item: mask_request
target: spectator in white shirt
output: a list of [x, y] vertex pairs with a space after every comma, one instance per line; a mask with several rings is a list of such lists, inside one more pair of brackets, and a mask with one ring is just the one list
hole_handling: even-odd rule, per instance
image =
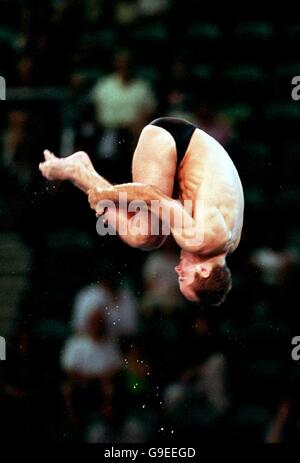
[[81, 296], [81, 306], [77, 310], [73, 325], [78, 331], [67, 340], [61, 355], [61, 365], [66, 375], [66, 380], [63, 387], [63, 392], [66, 408], [72, 422], [82, 431], [87, 417], [91, 411], [98, 414], [99, 418], [109, 421], [113, 418], [113, 407], [115, 391], [115, 380], [117, 373], [121, 371], [123, 363], [117, 340], [109, 336], [108, 323], [108, 317], [105, 311], [107, 299], [104, 292], [97, 293], [93, 287], [89, 294]]
[[[91, 99], [95, 106], [97, 123], [102, 130], [102, 137], [98, 149], [98, 156], [103, 159], [116, 160], [120, 154], [126, 156], [134, 146], [134, 142], [145, 123], [149, 121], [156, 107], [156, 100], [152, 90], [149, 84], [146, 80], [134, 77], [130, 55], [127, 51], [123, 51], [116, 54], [115, 59], [115, 71], [99, 80], [91, 91]], [[128, 153], [120, 153], [120, 150], [125, 150], [128, 149]]]
[[123, 336], [132, 335], [136, 332], [137, 326], [137, 302], [133, 292], [130, 287], [126, 285], [116, 291], [112, 291], [108, 282], [102, 282], [89, 285], [81, 289], [76, 295], [74, 300], [72, 320], [72, 326], [75, 331], [80, 332], [84, 331], [88, 313], [94, 310], [96, 306], [103, 306], [107, 317], [107, 328], [109, 336]]

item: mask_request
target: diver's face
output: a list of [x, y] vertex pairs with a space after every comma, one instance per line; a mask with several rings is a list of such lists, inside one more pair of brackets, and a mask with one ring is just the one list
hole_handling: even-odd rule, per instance
[[193, 286], [192, 288], [197, 269], [198, 263], [193, 262], [192, 260], [188, 259], [181, 255], [179, 263], [175, 268], [175, 270], [178, 275], [178, 279], [180, 290], [186, 299], [190, 301], [197, 301], [199, 300], [195, 293]]
[[186, 284], [190, 284], [192, 283], [194, 279], [195, 269], [195, 263], [184, 258], [185, 257], [180, 257], [179, 263], [178, 264], [175, 268], [176, 273], [178, 274], [178, 278], [179, 284], [185, 282]]

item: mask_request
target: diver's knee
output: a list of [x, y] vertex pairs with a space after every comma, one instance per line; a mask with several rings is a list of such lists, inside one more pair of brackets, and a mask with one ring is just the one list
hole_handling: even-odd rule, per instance
[[165, 236], [160, 235], [158, 236], [149, 236], [147, 242], [145, 239], [144, 243], [141, 244], [140, 249], [144, 250], [145, 251], [151, 251], [157, 249], [161, 247], [165, 241], [167, 237]]
[[151, 236], [147, 235], [140, 234], [133, 236], [132, 236], [130, 240], [131, 240], [131, 246], [136, 248], [145, 249], [152, 245], [151, 244], [153, 240]]

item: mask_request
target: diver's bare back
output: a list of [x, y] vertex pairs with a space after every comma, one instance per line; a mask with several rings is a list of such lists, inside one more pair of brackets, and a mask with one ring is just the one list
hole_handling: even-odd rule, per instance
[[[227, 227], [229, 240], [226, 244], [226, 249], [228, 254], [234, 251], [238, 245], [240, 240], [243, 223], [244, 198], [242, 185], [237, 171], [231, 159], [223, 147], [213, 138], [197, 127], [192, 136], [187, 150], [178, 168], [177, 177], [179, 192], [179, 198], [181, 201], [188, 200], [192, 200], [195, 205], [198, 203], [194, 200], [199, 200], [199, 204], [203, 205], [205, 210], [218, 210], [222, 215]], [[194, 208], [192, 216], [196, 219], [198, 211]]]

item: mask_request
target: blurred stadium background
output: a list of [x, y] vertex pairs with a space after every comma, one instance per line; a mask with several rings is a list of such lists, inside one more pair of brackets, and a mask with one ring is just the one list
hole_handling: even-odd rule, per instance
[[[232, 12], [225, 1], [210, 0], [206, 6], [195, 0], [42, 0], [0, 0], [0, 73], [7, 81], [7, 101], [1, 103], [0, 150], [0, 335], [7, 338], [7, 360], [0, 363], [0, 397], [1, 419], [8, 437], [59, 441], [112, 442], [163, 442], [183, 439], [244, 440], [256, 442], [297, 442], [300, 433], [299, 364], [291, 359], [291, 338], [300, 334], [298, 296], [300, 238], [299, 231], [300, 104], [291, 99], [291, 78], [300, 73], [300, 62], [297, 52], [300, 42], [300, 26], [293, 9], [273, 7], [274, 19], [270, 18], [269, 5], [244, 1]], [[132, 150], [143, 125], [162, 114], [188, 118], [219, 140], [227, 149], [241, 174], [246, 200], [244, 234], [239, 248], [229, 260], [235, 284], [225, 304], [217, 309], [199, 309], [182, 299], [178, 291], [174, 267], [177, 251], [172, 241], [156, 253], [147, 253], [125, 247], [117, 237], [101, 237], [96, 234], [95, 219], [85, 197], [70, 184], [47, 183], [37, 172], [44, 147], [65, 156], [78, 149], [87, 151], [99, 172], [113, 182], [129, 181]]]

